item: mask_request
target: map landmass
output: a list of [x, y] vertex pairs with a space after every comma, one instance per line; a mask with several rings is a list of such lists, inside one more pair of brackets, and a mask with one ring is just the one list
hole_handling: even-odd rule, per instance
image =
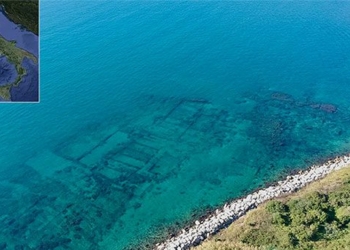
[[[39, 84], [37, 78], [38, 59], [36, 55], [28, 52], [26, 46], [23, 47], [23, 39], [28, 38], [20, 33], [24, 31], [31, 32], [37, 36], [38, 34], [38, 17], [39, 5], [38, 0], [0, 0], [0, 10], [10, 23], [16, 24], [19, 29], [13, 29], [13, 32], [17, 32], [20, 40], [15, 39], [1, 33], [3, 32], [7, 33], [11, 28], [5, 25], [0, 33], [0, 72], [6, 72], [0, 80], [0, 101], [23, 101], [28, 100], [28, 93], [22, 91], [28, 91], [26, 87], [28, 82], [28, 76], [34, 74], [37, 76], [29, 79], [37, 79], [29, 81], [32, 86], [36, 86]], [[23, 64], [25, 58], [30, 60], [36, 68], [35, 72], [31, 72], [27, 66]], [[14, 91], [21, 91], [19, 95], [15, 96], [22, 96], [19, 98], [15, 98], [10, 95]], [[21, 41], [20, 46], [17, 45], [17, 41]], [[38, 100], [36, 96], [33, 101]]]
[[24, 75], [26, 75], [26, 69], [22, 66], [22, 62], [25, 57], [32, 60], [36, 65], [37, 63], [37, 59], [35, 56], [28, 52], [17, 47], [16, 48], [16, 43], [13, 41], [8, 41], [0, 35], [0, 57], [5, 56], [8, 60], [8, 61], [14, 65], [18, 74], [18, 75], [14, 82], [11, 82], [4, 85], [0, 86], [0, 97], [4, 99], [5, 100], [10, 100], [10, 89], [12, 86], [14, 87], [18, 86]]
[[19, 24], [35, 34], [38, 35], [38, 19], [39, 5], [39, 1], [37, 0], [0, 0], [0, 6], [2, 6], [5, 11], [6, 14], [10, 20], [17, 24]]

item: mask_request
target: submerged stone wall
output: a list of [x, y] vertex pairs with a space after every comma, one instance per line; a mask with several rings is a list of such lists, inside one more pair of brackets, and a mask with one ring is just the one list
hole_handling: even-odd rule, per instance
[[350, 162], [350, 155], [345, 155], [347, 156], [338, 157], [321, 165], [313, 166], [310, 169], [303, 171], [298, 174], [288, 176], [283, 180], [276, 183], [276, 184], [248, 195], [244, 198], [236, 200], [228, 204], [225, 204], [223, 208], [216, 210], [214, 214], [201, 221], [195, 221], [195, 224], [180, 233], [176, 236], [162, 243], [157, 244], [155, 249], [160, 250], [177, 250], [188, 249], [192, 246], [197, 245], [205, 239], [221, 230], [243, 215], [249, 210], [266, 201], [276, 197], [294, 192], [299, 189], [314, 181], [322, 178], [333, 171], [349, 166]]

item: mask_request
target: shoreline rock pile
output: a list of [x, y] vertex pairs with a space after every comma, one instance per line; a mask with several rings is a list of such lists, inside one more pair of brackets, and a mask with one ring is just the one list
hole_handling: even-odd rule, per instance
[[345, 167], [350, 164], [350, 153], [349, 155], [338, 157], [321, 165], [313, 166], [307, 170], [299, 172], [298, 174], [288, 176], [283, 180], [269, 187], [256, 191], [241, 199], [235, 200], [230, 203], [225, 204], [223, 208], [215, 210], [215, 213], [200, 221], [199, 220], [195, 221], [194, 225], [182, 230], [178, 235], [169, 239], [162, 243], [158, 243], [155, 248], [157, 250], [184, 250], [197, 245], [210, 236], [229, 225], [248, 211], [262, 203], [273, 198], [286, 194], [292, 193], [301, 188], [314, 181], [322, 178], [331, 172]]

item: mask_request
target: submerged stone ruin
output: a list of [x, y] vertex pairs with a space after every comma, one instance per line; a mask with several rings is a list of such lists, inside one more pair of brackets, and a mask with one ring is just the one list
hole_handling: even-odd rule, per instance
[[[104, 124], [96, 124], [81, 129], [45, 151], [39, 152], [20, 166], [11, 166], [8, 171], [10, 177], [0, 181], [1, 190], [6, 190], [1, 194], [0, 231], [0, 245], [5, 249], [53, 249], [57, 248], [82, 249], [121, 249], [134, 238], [145, 237], [150, 229], [138, 227], [146, 221], [155, 225], [178, 221], [182, 213], [195, 209], [196, 197], [202, 203], [210, 203], [205, 198], [216, 199], [219, 203], [272, 180], [283, 171], [306, 166], [305, 160], [315, 161], [341, 151], [341, 147], [333, 144], [336, 138], [340, 142], [349, 137], [346, 120], [349, 115], [338, 108], [333, 112], [332, 106], [321, 106], [315, 109], [307, 105], [298, 105], [299, 101], [285, 93], [258, 93], [249, 93], [231, 107], [223, 107], [204, 99], [186, 98], [165, 98], [154, 96], [140, 98], [137, 110], [114, 118]], [[236, 210], [230, 217], [219, 219], [214, 227], [199, 222], [191, 232], [192, 236], [168, 244], [183, 248], [194, 244], [239, 214]], [[173, 207], [183, 201], [189, 207], [179, 208], [179, 215], [171, 214]], [[240, 204], [242, 213], [253, 204]], [[191, 188], [194, 179], [199, 190]], [[225, 188], [221, 195], [217, 188]], [[170, 190], [169, 183], [176, 188]], [[199, 193], [203, 189], [209, 193]]]
[[[105, 127], [97, 126], [88, 129], [88, 133], [78, 134], [66, 139], [52, 150], [42, 152], [27, 161], [23, 167], [23, 172], [15, 181], [20, 185], [26, 185], [26, 190], [21, 198], [8, 204], [8, 210], [6, 215], [1, 217], [2, 223], [0, 241], [6, 242], [6, 246], [29, 246], [35, 249], [53, 249], [57, 247], [67, 247], [71, 249], [97, 249], [100, 243], [115, 227], [120, 217], [129, 206], [140, 206], [135, 201], [133, 205], [133, 196], [142, 197], [159, 182], [171, 176], [175, 176], [182, 163], [193, 154], [204, 150], [215, 144], [221, 145], [225, 139], [225, 133], [231, 130], [231, 124], [227, 120], [227, 112], [216, 108], [206, 100], [198, 99], [184, 99], [164, 100], [158, 99], [156, 105], [156, 110], [146, 106], [147, 115], [140, 117], [128, 124], [131, 120]], [[197, 142], [199, 137], [212, 142], [198, 147]], [[31, 175], [30, 180], [24, 181], [26, 175]], [[183, 143], [187, 146], [187, 152], [183, 150]]]

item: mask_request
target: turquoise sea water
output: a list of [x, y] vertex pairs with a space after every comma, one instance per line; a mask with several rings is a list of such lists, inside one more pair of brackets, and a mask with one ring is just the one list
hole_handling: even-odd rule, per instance
[[221, 204], [278, 177], [282, 172], [305, 167], [318, 161], [350, 150], [350, 86], [350, 3], [345, 1], [297, 1], [293, 2], [265, 1], [220, 2], [208, 1], [69, 1], [63, 2], [41, 1], [41, 104], [0, 105], [2, 119], [0, 134], [3, 142], [0, 146], [0, 247], [25, 249], [120, 249], [158, 234], [160, 229], [182, 223], [207, 207]]

